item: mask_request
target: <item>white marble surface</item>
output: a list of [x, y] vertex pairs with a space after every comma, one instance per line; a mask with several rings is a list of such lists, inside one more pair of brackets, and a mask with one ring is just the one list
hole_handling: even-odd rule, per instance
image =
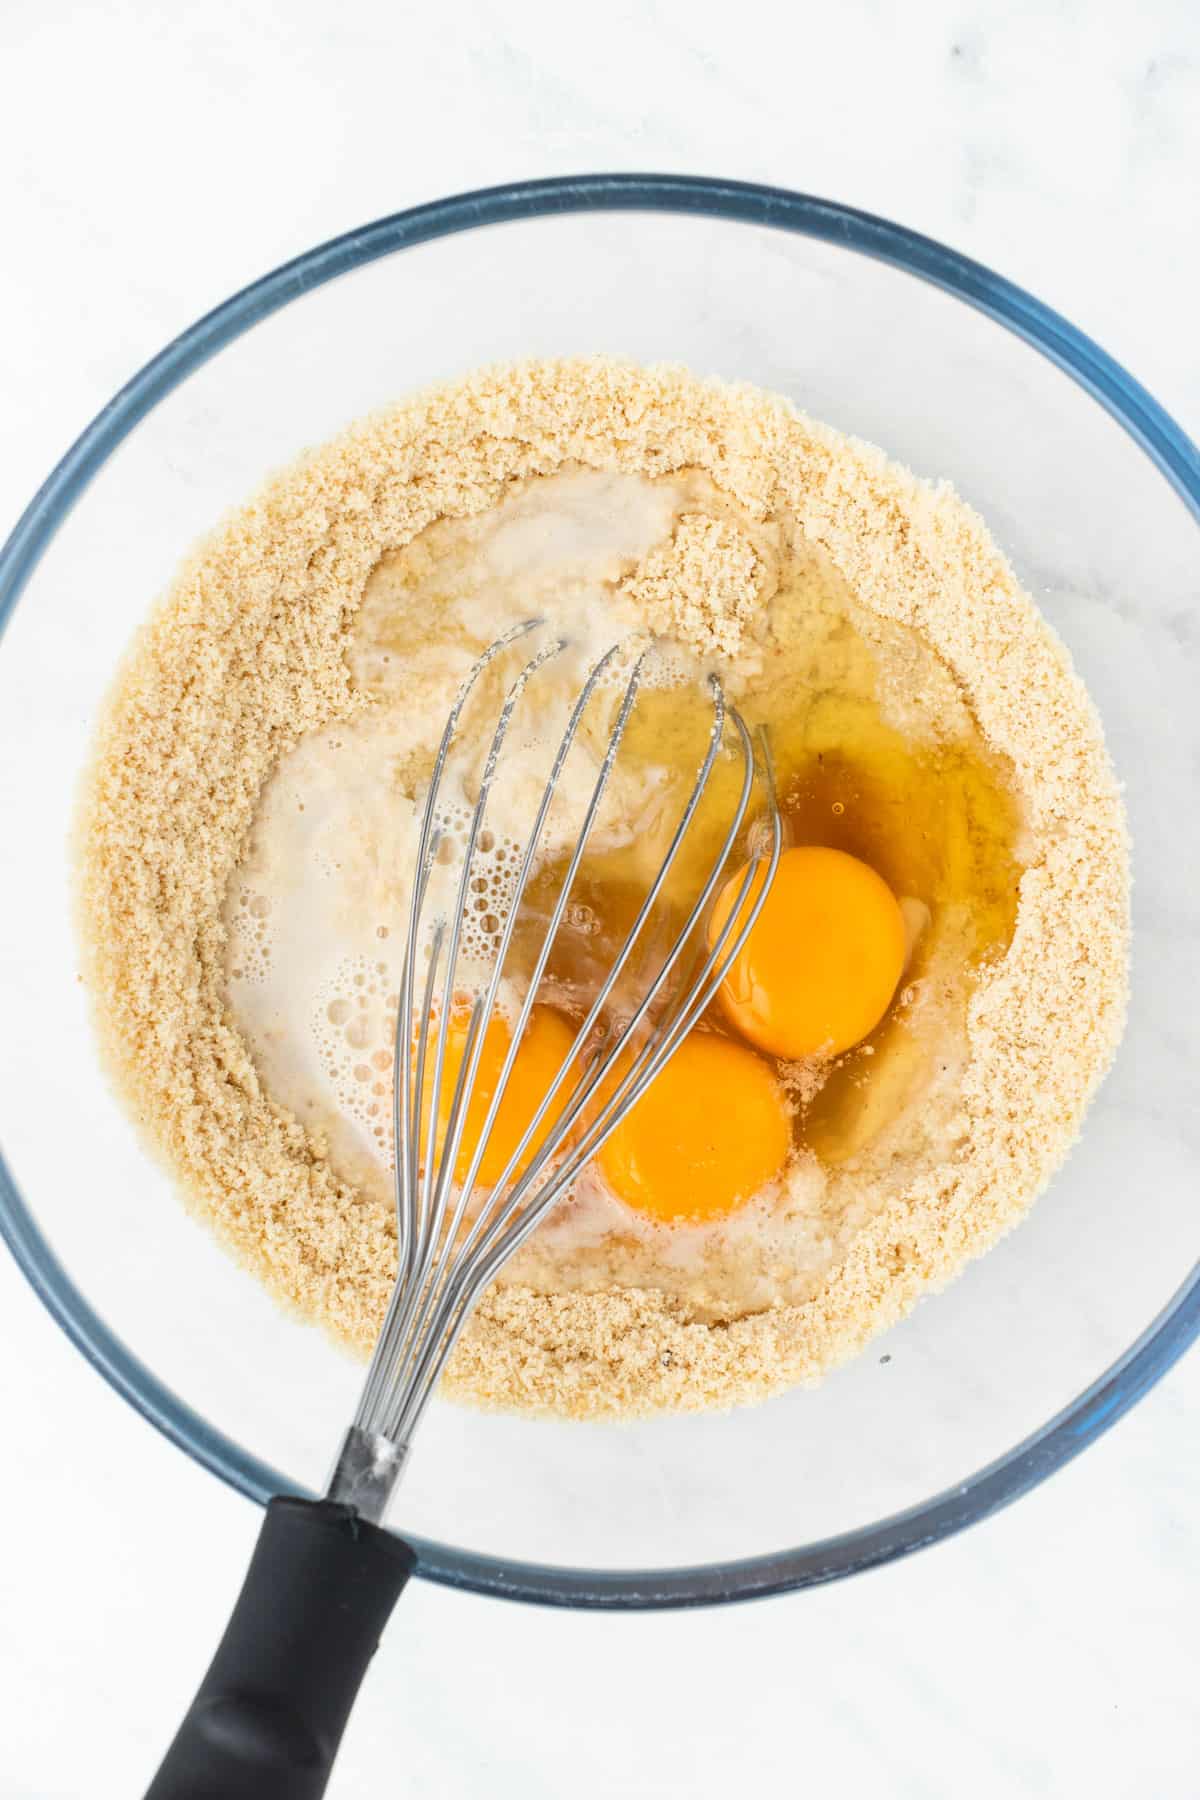
[[[820, 11], [759, 4], [577, 8], [472, 0], [407, 16], [383, 3], [155, 6], [134, 0], [99, 8], [10, 0], [0, 19], [0, 148], [8, 253], [0, 262], [0, 523], [4, 529], [69, 440], [127, 375], [177, 330], [243, 282], [322, 237], [406, 204], [501, 179], [606, 166], [717, 173], [793, 185], [891, 215], [980, 257], [1059, 307], [1133, 369], [1194, 433], [1200, 425], [1196, 199], [1200, 152], [1200, 28], [1189, 3], [980, 5], [942, 0], [900, 10], [856, 0]], [[1200, 1590], [1200, 1358], [1193, 1353], [1111, 1435], [1015, 1508], [940, 1548], [845, 1585], [728, 1612], [625, 1619], [529, 1611], [416, 1586], [378, 1657], [353, 1721], [332, 1794], [696, 1796], [797, 1787], [829, 1795], [1179, 1797], [1199, 1792], [1195, 1612]], [[219, 1628], [257, 1516], [149, 1430], [84, 1367], [7, 1262], [0, 1262], [0, 1409], [6, 1449], [0, 1570], [1, 1795], [6, 1800], [105, 1800], [138, 1792]]]

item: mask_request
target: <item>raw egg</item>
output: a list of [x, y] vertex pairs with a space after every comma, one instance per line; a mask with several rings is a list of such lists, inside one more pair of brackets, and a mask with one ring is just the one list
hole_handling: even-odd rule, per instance
[[663, 1223], [712, 1220], [735, 1210], [781, 1173], [791, 1144], [791, 1120], [783, 1090], [771, 1067], [755, 1053], [727, 1039], [706, 1033], [692, 1032], [599, 1151], [599, 1166], [610, 1189], [630, 1207]]
[[[537, 1005], [531, 1011], [480, 1165], [477, 1180], [485, 1187], [496, 1184], [557, 1074], [572, 1052], [576, 1036], [566, 1021], [549, 1007]], [[497, 1011], [486, 1029], [455, 1164], [455, 1179], [464, 1180], [479, 1139], [513, 1037], [508, 1021]], [[437, 1143], [439, 1154], [445, 1139], [456, 1086], [466, 1047], [469, 1012], [465, 1006], [453, 1012], [448, 1033], [439, 1098]], [[568, 1076], [514, 1170], [514, 1178], [523, 1173], [549, 1133], [572, 1085]], [[425, 1141], [437, 1043], [436, 1027], [430, 1034], [425, 1073], [425, 1127], [421, 1138]]]
[[[773, 1055], [791, 1060], [840, 1054], [865, 1039], [887, 1012], [906, 962], [906, 930], [902, 909], [886, 883], [868, 864], [841, 850], [805, 845], [784, 852], [763, 908], [721, 986], [720, 1001], [727, 1020], [750, 1042]], [[728, 919], [746, 872], [744, 866], [720, 893], [709, 927], [710, 947]], [[765, 866], [754, 878], [750, 897], [756, 897], [765, 878]]]

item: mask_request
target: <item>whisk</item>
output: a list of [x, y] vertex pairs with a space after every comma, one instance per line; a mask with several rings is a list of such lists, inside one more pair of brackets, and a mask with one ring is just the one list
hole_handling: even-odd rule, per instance
[[[351, 1706], [384, 1625], [417, 1560], [409, 1545], [379, 1524], [403, 1471], [415, 1431], [471, 1311], [490, 1284], [622, 1121], [711, 1001], [762, 910], [782, 850], [782, 829], [765, 737], [757, 742], [715, 676], [707, 678], [712, 720], [705, 750], [665, 854], [575, 1036], [574, 1045], [498, 1175], [472, 1211], [481, 1165], [643, 681], [648, 651], [634, 656], [582, 818], [523, 990], [506, 1053], [464, 1169], [464, 1131], [514, 939], [565, 766], [597, 690], [611, 679], [626, 647], [615, 643], [591, 668], [574, 703], [519, 856], [506, 913], [483, 989], [464, 999], [461, 974], [465, 927], [490, 798], [517, 707], [540, 673], [569, 647], [556, 635], [527, 657], [507, 689], [488, 745], [456, 882], [447, 900], [433, 877], [450, 836], [442, 790], [465, 710], [485, 668], [544, 624], [530, 618], [491, 645], [469, 671], [445, 724], [421, 818], [398, 990], [392, 1104], [397, 1245], [396, 1281], [354, 1417], [340, 1444], [324, 1499], [273, 1498], [226, 1633], [146, 1798], [153, 1800], [315, 1800], [323, 1794]], [[740, 759], [741, 784], [720, 843], [686, 913], [631, 1006], [627, 990], [652, 920], [727, 739]], [[744, 832], [760, 763], [766, 808], [748, 843], [747, 867], [728, 918], [702, 956], [695, 951], [700, 929], [728, 861]], [[446, 1020], [465, 1024], [457, 1070], [448, 1071]]]

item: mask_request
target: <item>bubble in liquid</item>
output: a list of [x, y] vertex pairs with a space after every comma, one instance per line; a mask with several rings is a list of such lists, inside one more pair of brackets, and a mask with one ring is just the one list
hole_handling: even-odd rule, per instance
[[[376, 936], [380, 939], [386, 939], [389, 935], [389, 927], [385, 925], [381, 925], [376, 927]], [[379, 965], [382, 973], [384, 965]]]

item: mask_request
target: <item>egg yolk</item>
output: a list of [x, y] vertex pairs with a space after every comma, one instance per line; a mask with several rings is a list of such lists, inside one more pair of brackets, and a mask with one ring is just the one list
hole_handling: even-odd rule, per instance
[[[561, 1016], [546, 1006], [533, 1007], [484, 1150], [476, 1180], [487, 1188], [497, 1182], [563, 1064], [571, 1057], [576, 1033]], [[455, 1179], [463, 1182], [476, 1149], [512, 1038], [511, 1028], [503, 1016], [495, 1012], [486, 1029], [455, 1162]], [[445, 1142], [457, 1080], [466, 1049], [469, 1013], [466, 1007], [453, 1011], [447, 1038], [439, 1098], [437, 1144], [439, 1155]], [[573, 1079], [568, 1075], [509, 1179], [523, 1174], [554, 1125], [562, 1106], [570, 1096]], [[422, 1132], [423, 1148], [426, 1143], [438, 1031], [430, 1031], [425, 1070], [425, 1122]]]
[[712, 1220], [735, 1210], [780, 1173], [792, 1142], [789, 1112], [781, 1086], [768, 1064], [748, 1049], [716, 1035], [692, 1032], [599, 1151], [598, 1161], [607, 1184], [625, 1204], [661, 1222]]
[[[887, 1011], [906, 962], [906, 930], [900, 906], [884, 880], [867, 864], [841, 850], [807, 845], [783, 853], [771, 889], [753, 928], [722, 984], [720, 999], [726, 1018], [745, 1038], [763, 1050], [786, 1060], [837, 1055], [865, 1039]], [[744, 866], [720, 894], [709, 927], [710, 947], [730, 915], [746, 871]], [[765, 878], [765, 866], [754, 879], [750, 897], [756, 897]]]

